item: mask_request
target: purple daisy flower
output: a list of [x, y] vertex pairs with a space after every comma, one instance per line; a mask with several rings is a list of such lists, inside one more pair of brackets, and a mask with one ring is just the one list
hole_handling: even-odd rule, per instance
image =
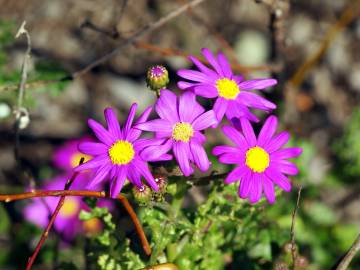
[[176, 72], [180, 77], [193, 82], [181, 81], [177, 82], [180, 89], [191, 90], [197, 95], [207, 98], [217, 98], [213, 109], [219, 122], [221, 121], [224, 115], [229, 119], [244, 117], [251, 121], [258, 122], [258, 118], [248, 109], [253, 108], [268, 111], [276, 108], [275, 104], [256, 94], [248, 90], [263, 89], [274, 85], [278, 82], [274, 79], [259, 79], [244, 81], [242, 76], [234, 75], [227, 59], [222, 53], [218, 53], [217, 60], [214, 56], [207, 48], [203, 48], [202, 53], [213, 69], [210, 69], [193, 56], [188, 57], [200, 71], [183, 69]]
[[196, 102], [194, 93], [188, 91], [181, 95], [178, 101], [176, 94], [175, 96], [170, 90], [162, 89], [160, 98], [156, 101], [155, 109], [160, 118], [136, 125], [136, 127], [142, 130], [155, 132], [155, 137], [163, 140], [161, 145], [151, 146], [144, 149], [141, 154], [144, 159], [151, 160], [159, 159], [159, 155], [163, 155], [172, 149], [181, 170], [186, 177], [195, 171], [189, 163], [192, 162], [202, 171], [206, 171], [209, 167], [210, 163], [206, 153], [202, 145], [206, 140], [204, 135], [200, 131], [205, 129], [217, 123], [217, 120], [213, 110], [204, 113], [204, 109], [200, 104]]
[[[93, 131], [100, 142], [84, 142], [79, 145], [79, 149], [82, 153], [93, 156], [93, 159], [81, 165], [77, 166], [74, 170], [79, 171], [87, 170], [91, 169], [96, 171], [95, 175], [88, 187], [92, 188], [101, 182], [106, 179], [110, 179], [110, 193], [112, 197], [116, 197], [121, 190], [126, 179], [138, 187], [142, 187], [141, 176], [145, 178], [147, 182], [154, 190], [158, 191], [158, 187], [144, 159], [140, 157], [140, 153], [145, 147], [161, 143], [161, 140], [151, 139], [139, 139], [142, 130], [132, 128], [137, 106], [135, 102], [131, 107], [125, 125], [121, 129], [114, 112], [111, 108], [106, 108], [104, 113], [108, 129], [106, 129], [99, 123], [91, 119], [88, 120], [88, 125]], [[146, 121], [151, 111], [151, 107], [148, 107], [135, 123], [138, 124]], [[169, 159], [166, 155], [158, 158]]]
[[263, 191], [267, 199], [271, 204], [275, 202], [275, 198], [274, 183], [288, 193], [291, 189], [291, 184], [288, 178], [283, 174], [292, 175], [296, 175], [298, 172], [297, 166], [285, 159], [298, 157], [302, 152], [302, 148], [289, 148], [281, 149], [281, 147], [287, 143], [289, 139], [289, 134], [284, 131], [274, 136], [277, 126], [277, 118], [274, 116], [269, 116], [259, 134], [258, 138], [256, 138], [253, 129], [248, 120], [244, 118], [240, 119], [240, 124], [243, 132], [241, 133], [233, 127], [225, 126], [222, 129], [224, 133], [237, 146], [217, 146], [212, 150], [213, 154], [219, 156], [219, 161], [226, 164], [237, 164], [237, 167], [229, 173], [225, 180], [226, 185], [236, 181], [240, 181], [238, 193], [241, 198], [248, 198], [251, 204], [259, 201]]
[[[82, 197], [74, 197], [70, 196], [65, 199], [64, 204], [59, 213], [55, 221], [54, 226], [55, 230], [62, 235], [63, 239], [70, 242], [79, 232], [94, 233], [102, 229], [102, 223], [98, 220], [81, 221], [78, 216], [81, 210], [90, 210], [82, 200]], [[31, 203], [25, 207], [23, 212], [25, 219], [44, 229], [48, 224], [49, 218], [54, 211], [59, 201], [59, 198], [53, 197], [47, 197], [45, 198], [39, 198], [33, 199]], [[62, 190], [66, 182], [71, 176], [69, 175], [64, 175], [62, 176], [58, 176], [46, 183], [43, 188], [45, 190]], [[72, 190], [83, 190], [87, 182], [84, 175], [79, 175], [70, 188]], [[98, 200], [98, 207], [107, 207], [112, 210], [113, 206], [108, 200]]]
[[83, 157], [85, 158], [85, 162], [91, 159], [92, 157], [88, 155], [86, 155], [82, 153], [78, 150], [78, 144], [84, 142], [88, 142], [95, 141], [90, 137], [83, 137], [83, 138], [71, 140], [68, 141], [63, 145], [56, 150], [53, 155], [53, 162], [56, 167], [62, 169], [66, 171], [70, 171], [79, 164], [81, 158]]

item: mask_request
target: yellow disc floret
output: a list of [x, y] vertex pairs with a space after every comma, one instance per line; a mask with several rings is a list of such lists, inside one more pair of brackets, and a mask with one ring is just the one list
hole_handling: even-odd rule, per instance
[[216, 82], [216, 87], [218, 91], [218, 95], [223, 98], [232, 100], [236, 98], [240, 91], [240, 90], [236, 82], [233, 80], [226, 78], [221, 78], [223, 79], [218, 79]]
[[74, 198], [68, 198], [70, 197], [66, 198], [64, 203], [60, 211], [59, 215], [63, 217], [64, 218], [69, 218], [74, 216], [77, 215], [78, 212], [80, 207], [79, 201]]
[[246, 157], [245, 162], [248, 167], [254, 172], [261, 173], [265, 171], [269, 166], [270, 162], [270, 156], [263, 148], [256, 146], [251, 148], [246, 152]]
[[114, 143], [108, 151], [109, 156], [113, 164], [119, 165], [123, 165], [127, 164], [134, 158], [135, 152], [133, 146], [130, 142], [123, 140], [118, 140], [118, 141]]
[[189, 142], [190, 138], [193, 136], [194, 132], [192, 125], [188, 123], [184, 122], [179, 122], [174, 125], [172, 133], [172, 138], [177, 141]]
[[71, 154], [70, 163], [71, 161], [71, 166], [74, 168], [79, 165], [81, 158], [84, 157], [84, 163], [90, 160], [92, 157], [88, 155], [78, 152], [75, 152], [72, 156]]

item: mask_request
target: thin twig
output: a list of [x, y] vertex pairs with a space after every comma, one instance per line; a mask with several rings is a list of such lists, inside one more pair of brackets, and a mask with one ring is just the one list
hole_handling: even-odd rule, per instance
[[[37, 245], [34, 252], [29, 259], [26, 266], [26, 270], [30, 270], [35, 261], [36, 258], [39, 253], [42, 246], [45, 242], [48, 236], [52, 226], [54, 225], [56, 218], [60, 212], [61, 208], [64, 204], [65, 200], [65, 196], [61, 196], [53, 214], [51, 215], [49, 223], [46, 227], [41, 236], [40, 240]], [[69, 189], [79, 173], [78, 172], [74, 172], [70, 179], [65, 183], [64, 191]], [[84, 162], [84, 158], [81, 158], [79, 164], [81, 164]]]
[[296, 205], [294, 210], [292, 214], [292, 219], [290, 235], [291, 237], [291, 245], [292, 263], [293, 269], [295, 269], [295, 268], [297, 253], [295, 239], [295, 225], [296, 215], [299, 208], [300, 201], [301, 195], [302, 186], [300, 184], [298, 191]]
[[[20, 200], [34, 198], [50, 197], [69, 196], [82, 196], [86, 197], [107, 198], [111, 199], [110, 195], [104, 191], [75, 190], [36, 190], [29, 192], [16, 194], [12, 194], [0, 195], [0, 201], [10, 202]], [[151, 255], [151, 248], [141, 225], [138, 219], [134, 210], [131, 206], [126, 197], [120, 194], [116, 198], [121, 202], [128, 213], [134, 225], [143, 247], [144, 251], [147, 255]]]
[[169, 21], [175, 18], [183, 13], [190, 8], [194, 7], [206, 0], [194, 0], [186, 4], [179, 8], [169, 13], [165, 16], [156, 21], [145, 26], [136, 32], [131, 36], [123, 43], [122, 43], [110, 52], [106, 54], [98, 59], [94, 61], [82, 69], [72, 74], [72, 78], [76, 78], [80, 77], [91, 70], [95, 67], [107, 61], [117, 54], [122, 49], [127, 47], [132, 44], [136, 41], [142, 36], [155, 30], [161, 27]]
[[359, 252], [360, 248], [360, 234], [359, 234], [352, 245], [348, 251], [345, 255], [337, 265], [335, 269], [334, 267], [333, 269], [338, 270], [346, 270], [356, 254]]
[[14, 38], [18, 38], [22, 35], [25, 35], [27, 40], [27, 48], [24, 56], [22, 65], [21, 70], [21, 79], [20, 83], [18, 87], [18, 96], [17, 107], [14, 111], [16, 120], [15, 121], [15, 144], [14, 151], [15, 159], [19, 162], [20, 159], [19, 156], [20, 145], [19, 132], [23, 127], [21, 127], [21, 118], [28, 117], [28, 112], [23, 106], [23, 102], [26, 85], [27, 78], [28, 62], [31, 56], [31, 41], [30, 36], [28, 32], [25, 27], [27, 21], [23, 21], [23, 22]]

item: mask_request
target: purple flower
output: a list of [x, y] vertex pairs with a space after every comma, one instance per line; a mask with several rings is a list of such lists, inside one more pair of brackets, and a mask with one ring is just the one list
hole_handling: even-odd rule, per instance
[[186, 177], [195, 171], [190, 164], [192, 161], [202, 171], [206, 171], [209, 167], [210, 163], [206, 153], [202, 145], [206, 140], [204, 135], [200, 131], [205, 129], [217, 123], [214, 112], [211, 110], [204, 113], [204, 109], [195, 99], [195, 95], [191, 92], [186, 92], [180, 96], [178, 101], [176, 95], [165, 89], [161, 91], [161, 97], [156, 101], [155, 109], [160, 118], [136, 125], [136, 127], [142, 130], [155, 132], [156, 138], [160, 139], [161, 145], [151, 146], [144, 149], [141, 154], [144, 159], [151, 160], [159, 160], [159, 155], [163, 155], [172, 149], [181, 170]]
[[[75, 237], [77, 233], [84, 231], [90, 233], [101, 230], [101, 222], [92, 220], [90, 225], [88, 221], [82, 222], [78, 217], [80, 210], [89, 210], [86, 204], [82, 201], [82, 197], [74, 197], [70, 196], [65, 199], [64, 204], [59, 213], [55, 221], [54, 226], [55, 230], [63, 236], [64, 240], [70, 241]], [[45, 198], [39, 198], [33, 199], [31, 203], [24, 208], [24, 215], [25, 219], [37, 225], [42, 228], [44, 228], [48, 225], [50, 217], [58, 204], [59, 198], [55, 197], [47, 197]], [[58, 176], [46, 183], [43, 188], [45, 190], [63, 190], [66, 182], [71, 176], [69, 175], [64, 175], [62, 176]], [[70, 189], [73, 190], [79, 190], [84, 189], [86, 182], [86, 175], [79, 175], [73, 183]], [[105, 200], [99, 200], [98, 206], [102, 207], [105, 206], [111, 209], [113, 205], [109, 202]]]
[[229, 119], [244, 117], [252, 121], [257, 122], [258, 118], [250, 112], [249, 108], [253, 108], [268, 111], [276, 108], [276, 105], [248, 90], [263, 89], [274, 85], [278, 82], [274, 79], [259, 79], [244, 81], [242, 76], [234, 75], [228, 62], [224, 54], [219, 53], [216, 59], [212, 53], [205, 47], [202, 52], [208, 62], [209, 62], [213, 69], [207, 67], [194, 57], [190, 56], [190, 59], [200, 71], [190, 70], [179, 70], [177, 73], [179, 76], [193, 82], [179, 81], [178, 86], [180, 89], [191, 90], [197, 95], [207, 98], [217, 98], [213, 109], [219, 122], [221, 121], [224, 115]]
[[85, 162], [91, 159], [92, 157], [88, 155], [85, 155], [78, 150], [78, 144], [84, 142], [90, 142], [94, 140], [90, 137], [83, 137], [83, 138], [71, 140], [68, 141], [63, 145], [56, 150], [53, 156], [53, 162], [55, 166], [66, 171], [70, 171], [79, 164], [80, 159], [83, 157], [85, 158]]
[[[73, 170], [80, 171], [92, 169], [96, 171], [95, 175], [88, 187], [92, 188], [109, 177], [110, 181], [110, 193], [112, 197], [116, 197], [121, 190], [126, 179], [138, 187], [142, 187], [141, 176], [145, 178], [147, 182], [153, 189], [157, 191], [158, 187], [144, 159], [140, 157], [140, 153], [145, 147], [159, 143], [159, 140], [149, 139], [139, 139], [142, 131], [132, 128], [133, 121], [136, 113], [137, 104], [135, 102], [131, 107], [125, 124], [121, 129], [114, 112], [111, 108], [105, 109], [104, 113], [107, 124], [107, 129], [97, 122], [91, 119], [88, 120], [88, 124], [100, 142], [84, 142], [79, 145], [79, 150], [83, 153], [95, 157], [84, 164], [78, 166]], [[138, 124], [146, 121], [151, 111], [151, 106], [144, 111], [135, 124]], [[159, 158], [168, 158], [167, 156]]]
[[238, 193], [241, 198], [249, 198], [250, 203], [257, 203], [261, 197], [263, 191], [269, 203], [273, 204], [275, 200], [274, 183], [287, 192], [291, 190], [290, 180], [283, 174], [292, 175], [296, 175], [298, 172], [297, 166], [285, 159], [298, 157], [302, 152], [302, 148], [287, 148], [281, 149], [281, 147], [287, 143], [289, 139], [289, 134], [284, 131], [274, 136], [277, 126], [277, 118], [274, 116], [269, 116], [259, 134], [258, 138], [256, 138], [253, 129], [248, 120], [244, 118], [240, 119], [242, 133], [230, 126], [224, 126], [222, 130], [229, 139], [237, 145], [235, 147], [229, 146], [216, 146], [213, 150], [213, 154], [218, 156], [220, 162], [227, 164], [237, 164], [237, 167], [229, 173], [225, 180], [226, 185], [236, 181], [240, 181]]

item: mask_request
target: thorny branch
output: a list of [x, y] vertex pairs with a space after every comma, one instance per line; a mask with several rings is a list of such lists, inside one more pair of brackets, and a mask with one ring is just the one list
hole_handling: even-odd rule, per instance
[[296, 215], [299, 208], [300, 201], [301, 195], [302, 186], [300, 185], [298, 189], [298, 192], [296, 204], [295, 208], [292, 214], [292, 220], [290, 233], [291, 239], [291, 247], [292, 261], [292, 265], [293, 269], [295, 269], [297, 254], [295, 239], [295, 225]]

